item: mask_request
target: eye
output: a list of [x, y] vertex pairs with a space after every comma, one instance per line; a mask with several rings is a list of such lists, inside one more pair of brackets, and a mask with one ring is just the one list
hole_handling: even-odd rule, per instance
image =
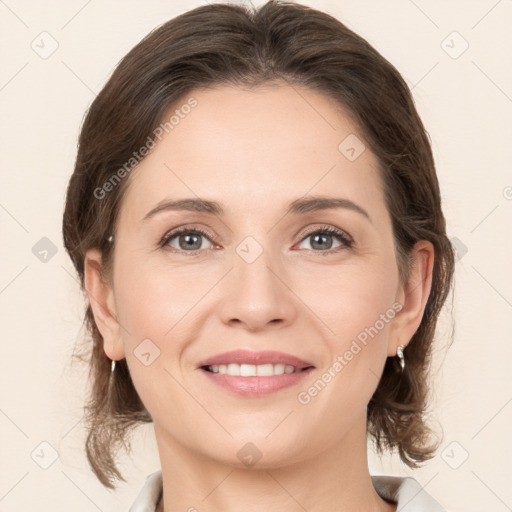
[[[185, 227], [171, 232], [171, 233], [165, 235], [160, 244], [162, 247], [169, 246], [176, 251], [188, 252], [192, 254], [196, 254], [202, 250], [208, 248], [203, 245], [203, 239], [206, 238], [211, 241], [211, 236], [205, 231], [199, 228], [195, 228]], [[171, 243], [175, 238], [176, 240], [174, 243], [177, 247]]]
[[[352, 238], [344, 232], [331, 226], [327, 226], [319, 229], [318, 228], [308, 232], [302, 239], [301, 243], [310, 238], [311, 250], [328, 254], [339, 251], [342, 247], [350, 248], [353, 244]], [[337, 238], [341, 243], [333, 249], [333, 238]]]
[[[172, 231], [164, 236], [159, 245], [163, 248], [170, 247], [175, 252], [187, 252], [191, 255], [199, 254], [202, 250], [211, 249], [215, 238], [206, 231], [198, 227], [184, 227]], [[353, 244], [353, 240], [348, 234], [341, 230], [330, 226], [313, 229], [306, 233], [301, 240], [302, 243], [309, 238], [312, 238], [310, 250], [327, 254], [331, 254], [345, 248], [350, 248]], [[340, 242], [338, 246], [333, 249], [333, 238]], [[203, 243], [205, 238], [210, 241], [210, 247]]]

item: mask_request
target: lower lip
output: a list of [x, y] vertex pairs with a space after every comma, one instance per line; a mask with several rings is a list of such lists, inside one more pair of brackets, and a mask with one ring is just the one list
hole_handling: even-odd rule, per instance
[[200, 370], [213, 382], [223, 388], [236, 394], [246, 396], [257, 396], [269, 394], [291, 386], [295, 385], [312, 372], [314, 369], [312, 367], [297, 373], [285, 374], [263, 377], [253, 376], [249, 377], [235, 376], [210, 372], [201, 368]]

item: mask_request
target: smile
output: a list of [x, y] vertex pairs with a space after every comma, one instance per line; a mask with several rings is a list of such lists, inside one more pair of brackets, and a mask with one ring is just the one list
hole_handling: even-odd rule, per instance
[[291, 365], [277, 364], [265, 364], [259, 365], [231, 363], [227, 365], [213, 365], [205, 367], [206, 370], [214, 373], [225, 374], [234, 376], [251, 377], [261, 376], [265, 377], [277, 375], [297, 373], [302, 371], [305, 369], [298, 368]]

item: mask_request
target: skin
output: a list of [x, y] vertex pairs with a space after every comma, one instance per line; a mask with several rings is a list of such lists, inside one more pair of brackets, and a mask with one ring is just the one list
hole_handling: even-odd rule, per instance
[[[112, 281], [100, 279], [101, 254], [93, 248], [86, 254], [86, 286], [108, 358], [115, 360], [126, 358], [135, 387], [153, 419], [163, 476], [163, 499], [157, 510], [216, 512], [276, 510], [284, 512], [309, 511], [395, 511], [397, 506], [382, 499], [373, 488], [367, 462], [366, 407], [376, 388], [387, 357], [395, 357], [399, 344], [407, 344], [420, 324], [430, 290], [434, 251], [430, 242], [420, 241], [411, 254], [414, 260], [408, 284], [399, 282], [390, 218], [386, 208], [375, 156], [367, 149], [353, 162], [337, 149], [348, 134], [358, 134], [355, 125], [334, 100], [305, 88], [278, 83], [246, 89], [226, 85], [193, 91], [198, 104], [131, 173], [116, 228]], [[213, 384], [196, 366], [203, 358], [234, 349], [283, 351], [300, 357], [314, 365], [316, 369], [299, 384], [262, 397], [240, 397]], [[365, 328], [374, 324], [396, 302], [403, 307], [307, 405], [299, 402], [296, 395], [312, 386]], [[371, 220], [350, 209], [333, 209], [297, 215], [283, 215], [290, 201], [312, 195], [349, 198], [367, 211]], [[216, 200], [227, 210], [223, 217], [197, 212], [165, 211], [144, 222], [142, 218], [164, 198], [175, 199], [188, 197]], [[157, 243], [173, 228], [183, 225], [206, 228], [217, 240], [202, 237], [201, 253], [193, 255], [177, 236], [163, 249]], [[320, 249], [305, 229], [332, 226], [348, 233], [355, 242], [349, 249], [334, 234]], [[254, 238], [264, 251], [250, 264], [235, 251], [248, 235]], [[150, 339], [161, 353], [149, 366], [144, 365], [133, 352], [144, 339]], [[236, 454], [248, 441], [254, 444], [262, 457], [254, 466], [247, 467]]]

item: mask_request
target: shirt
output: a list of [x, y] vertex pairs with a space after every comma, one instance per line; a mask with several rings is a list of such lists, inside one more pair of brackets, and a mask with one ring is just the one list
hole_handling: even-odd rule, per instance
[[[438, 503], [433, 497], [426, 492], [417, 480], [411, 477], [402, 477], [387, 475], [371, 475], [372, 482], [377, 493], [384, 499], [397, 503], [397, 512], [448, 512], [445, 508]], [[129, 510], [129, 512], [155, 512], [163, 490], [162, 472], [159, 470], [148, 476], [136, 499]]]

